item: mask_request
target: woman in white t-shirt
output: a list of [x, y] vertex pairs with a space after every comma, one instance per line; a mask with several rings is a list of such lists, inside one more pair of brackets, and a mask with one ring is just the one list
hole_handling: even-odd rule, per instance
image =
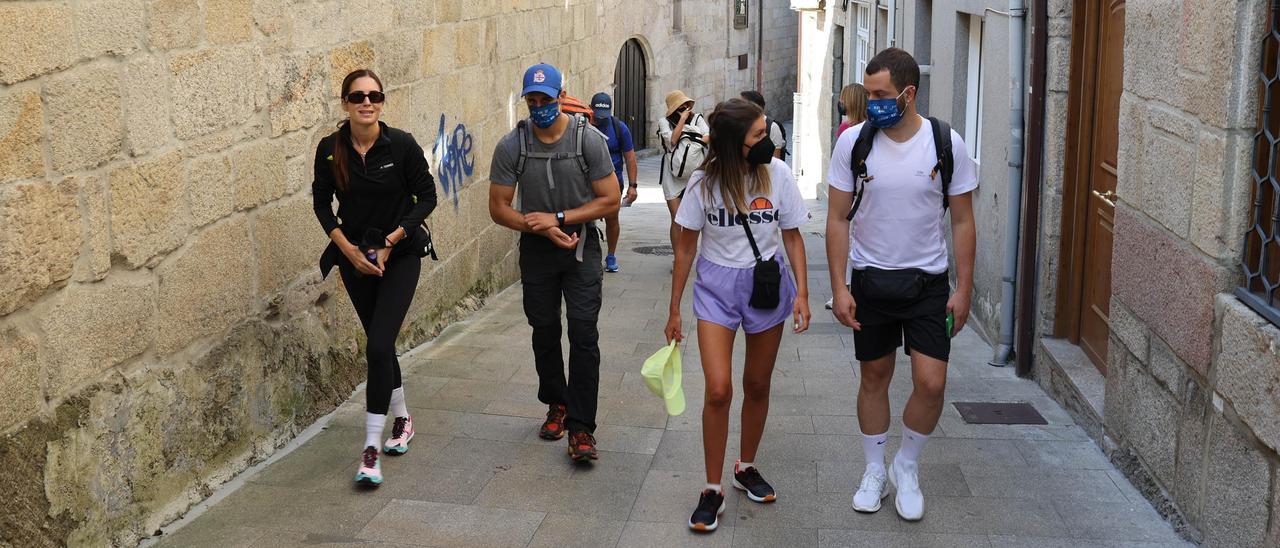
[[[798, 229], [810, 218], [789, 166], [773, 157], [774, 146], [768, 137], [765, 118], [759, 107], [740, 98], [721, 102], [710, 116], [710, 149], [702, 170], [694, 171], [674, 221], [682, 228], [676, 247], [669, 317], [664, 333], [667, 340], [682, 340], [680, 310], [681, 300], [695, 254], [699, 254], [694, 292], [694, 308], [706, 394], [702, 418], [707, 481], [688, 526], [702, 532], [714, 531], [725, 505], [720, 484], [728, 434], [729, 412], [732, 399], [732, 349], [739, 325], [746, 334], [746, 357], [742, 384], [744, 391], [740, 458], [734, 468], [733, 484], [755, 502], [772, 502], [777, 498], [773, 489], [761, 476], [753, 463], [767, 418], [770, 382], [785, 322], [791, 316], [795, 333], [806, 331], [810, 320], [804, 242]], [[769, 290], [754, 298], [755, 270], [780, 272], [772, 308], [760, 308]], [[776, 253], [784, 246], [795, 278]]]

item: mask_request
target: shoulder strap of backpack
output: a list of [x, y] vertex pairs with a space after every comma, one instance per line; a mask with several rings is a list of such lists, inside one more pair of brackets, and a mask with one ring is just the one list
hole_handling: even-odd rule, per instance
[[526, 120], [520, 120], [517, 124], [517, 128], [519, 140], [519, 153], [515, 171], [517, 182], [523, 172], [528, 154], [529, 142], [528, 144], [529, 133]]
[[575, 115], [575, 120], [573, 121], [575, 146], [575, 157], [583, 174], [588, 173], [589, 169], [583, 151], [583, 142], [587, 131], [585, 127], [588, 123], [587, 117], [580, 115]]
[[941, 181], [942, 202], [944, 211], [949, 208], [949, 197], [948, 193], [954, 170], [954, 160], [951, 137], [951, 129], [948, 123], [929, 116], [933, 134], [937, 161], [931, 174], [941, 174]]
[[865, 189], [865, 183], [873, 179], [867, 175], [866, 161], [869, 156], [875, 135], [879, 129], [869, 123], [864, 122], [852, 148], [851, 159], [851, 169], [854, 179], [854, 203], [846, 217], [847, 221], [852, 219], [860, 207]]

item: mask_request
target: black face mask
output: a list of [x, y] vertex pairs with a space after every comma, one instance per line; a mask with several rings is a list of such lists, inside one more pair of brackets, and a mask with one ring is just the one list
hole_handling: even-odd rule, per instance
[[769, 136], [764, 137], [749, 149], [746, 159], [753, 167], [768, 164], [773, 160], [776, 147]]
[[678, 109], [666, 118], [673, 127], [678, 123], [683, 113], [686, 109]]

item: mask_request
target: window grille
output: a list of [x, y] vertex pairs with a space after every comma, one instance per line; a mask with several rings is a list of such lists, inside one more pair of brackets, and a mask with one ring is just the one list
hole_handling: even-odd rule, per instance
[[1280, 103], [1280, 25], [1280, 0], [1271, 0], [1268, 33], [1264, 36], [1259, 71], [1259, 91], [1261, 107], [1257, 120], [1258, 128], [1253, 139], [1252, 190], [1253, 198], [1250, 225], [1244, 239], [1244, 252], [1242, 262], [1245, 283], [1235, 291], [1238, 298], [1272, 323], [1280, 327], [1280, 310], [1277, 306], [1277, 295], [1280, 291], [1280, 164]]

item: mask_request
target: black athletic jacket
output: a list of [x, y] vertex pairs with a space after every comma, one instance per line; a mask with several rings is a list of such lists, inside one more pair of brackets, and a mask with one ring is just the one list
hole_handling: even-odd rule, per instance
[[[318, 145], [314, 164], [313, 203], [316, 216], [327, 236], [335, 228], [340, 228], [349, 241], [356, 245], [381, 246], [385, 236], [399, 227], [404, 227], [406, 237], [397, 243], [392, 254], [408, 252], [423, 234], [419, 227], [437, 204], [435, 185], [422, 149], [411, 134], [379, 122], [382, 131], [363, 161], [351, 145], [349, 128], [345, 123], [338, 131], [322, 139]], [[345, 191], [337, 189], [332, 169], [334, 138], [341, 138], [344, 146], [340, 149], [346, 156], [348, 186]], [[322, 255], [320, 263], [322, 274], [326, 275], [341, 255], [336, 245], [331, 242]], [[336, 193], [339, 203], [336, 217], [330, 204]]]

